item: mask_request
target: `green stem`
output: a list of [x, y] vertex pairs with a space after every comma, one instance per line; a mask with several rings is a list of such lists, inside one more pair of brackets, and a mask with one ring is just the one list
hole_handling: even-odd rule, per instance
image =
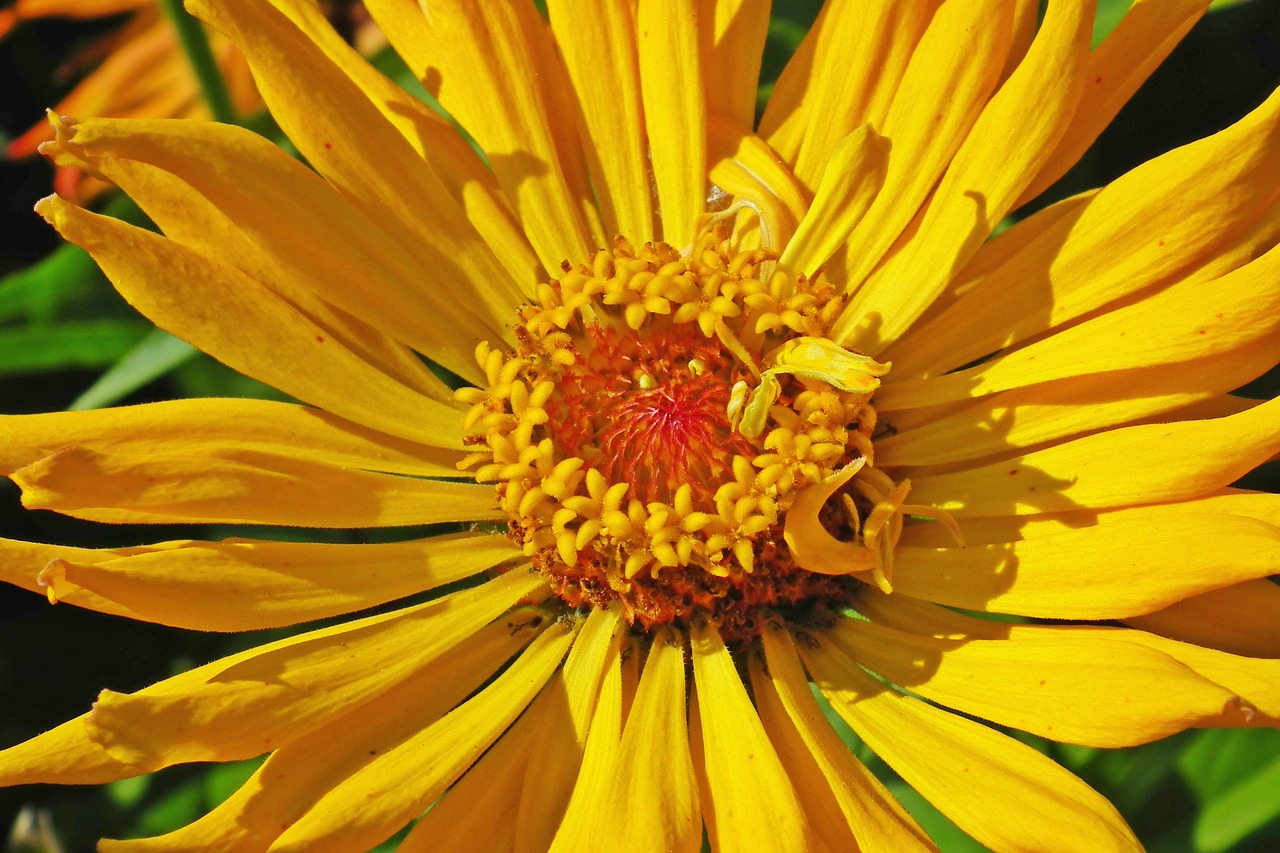
[[205, 99], [215, 120], [226, 123], [239, 123], [224, 80], [214, 57], [202, 24], [186, 11], [181, 0], [161, 0], [161, 4], [176, 29], [188, 60], [196, 76]]

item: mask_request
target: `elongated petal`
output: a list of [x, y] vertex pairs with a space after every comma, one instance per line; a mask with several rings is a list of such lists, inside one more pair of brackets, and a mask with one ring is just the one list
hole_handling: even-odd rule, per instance
[[215, 2], [192, 0], [191, 11], [227, 36], [247, 57], [272, 115], [313, 166], [367, 216], [394, 237], [401, 250], [429, 259], [441, 287], [464, 286], [480, 298], [467, 302], [500, 327], [507, 321], [503, 307], [520, 298], [519, 291], [435, 174], [362, 89], [336, 66], [309, 37], [277, 10], [250, 0]]
[[[429, 82], [438, 82], [439, 101], [475, 137], [516, 210], [546, 271], [555, 271], [563, 260], [580, 261], [588, 257], [594, 237], [585, 219], [578, 185], [585, 185], [587, 169], [577, 145], [574, 118], [556, 111], [556, 88], [567, 83], [542, 22], [531, 2], [524, 0], [487, 6], [482, 17], [471, 4], [454, 0], [431, 0], [427, 7]], [[561, 145], [555, 125], [559, 124], [571, 145]]]
[[240, 631], [276, 627], [358, 611], [462, 579], [521, 555], [505, 536], [494, 535], [462, 535], [399, 543], [349, 545], [241, 540], [217, 542], [179, 541], [137, 548], [114, 559], [81, 562], [69, 557], [30, 567], [29, 574], [45, 587], [50, 599], [75, 601], [75, 595], [83, 590], [115, 604], [134, 618], [195, 630]]
[[[697, 851], [701, 845], [702, 823], [686, 718], [686, 683], [683, 644], [671, 636], [657, 636], [652, 647], [623, 732], [611, 823], [628, 848], [640, 851]], [[645, 808], [635, 808], [635, 803], [645, 803]]]
[[526, 707], [559, 666], [572, 641], [572, 630], [558, 623], [536, 638], [515, 663], [480, 693], [426, 729], [377, 757], [323, 796], [299, 821], [290, 826], [272, 846], [278, 851], [305, 851], [325, 847], [331, 849], [370, 849], [417, 816], [471, 766], [488, 747]]
[[760, 124], [760, 134], [783, 157], [807, 188], [816, 189], [833, 151], [844, 136], [866, 122], [880, 129], [899, 87], [908, 64], [938, 4], [937, 0], [910, 0], [906, 2], [879, 1], [855, 4], [825, 3], [817, 20], [777, 81]]
[[285, 829], [300, 818], [327, 791], [378, 756], [425, 729], [476, 690], [523, 647], [539, 635], [541, 626], [527, 625], [528, 615], [514, 614], [481, 629], [458, 646], [425, 665], [397, 686], [275, 750], [251, 777], [225, 801], [193, 823], [160, 837], [102, 843], [103, 853], [220, 853], [229, 849], [265, 850]]
[[[430, 253], [406, 252], [389, 233], [361, 214], [330, 185], [272, 143], [240, 127], [175, 121], [112, 121], [66, 120], [59, 134], [59, 148], [82, 159], [87, 167], [117, 183], [152, 216], [169, 237], [209, 257], [230, 257], [237, 266], [310, 310], [315, 297], [367, 322], [459, 373], [474, 375], [474, 339], [488, 335], [497, 324], [478, 321], [453, 290], [441, 287], [440, 273]], [[227, 219], [222, 227], [190, 221], [192, 200], [175, 198], [173, 182], [178, 180]], [[154, 168], [129, 168], [135, 163]]]
[[809, 207], [808, 193], [798, 182], [787, 166], [761, 138], [750, 132], [749, 126], [741, 125], [717, 115], [710, 115], [708, 130], [708, 142], [712, 157], [710, 179], [714, 185], [757, 211], [762, 221], [762, 244], [768, 247], [784, 246], [788, 243]]
[[[1178, 514], [1146, 519], [1128, 519], [1103, 526], [1042, 536], [1011, 543], [959, 548], [924, 549], [899, 546], [895, 551], [894, 590], [905, 595], [968, 609], [1052, 618], [1115, 619], [1148, 613], [1195, 594], [1270, 575], [1280, 559], [1280, 528], [1247, 517], [1207, 513], [1194, 515]], [[1087, 576], [1080, 576], [1081, 565], [1092, 567]]]
[[1005, 461], [953, 473], [913, 478], [912, 501], [937, 506], [962, 515], [1009, 515], [1121, 506], [1179, 500], [1202, 496], [1229, 485], [1280, 450], [1280, 400], [1274, 400], [1224, 418], [1125, 427], [1042, 449]]
[[1207, 9], [1210, 0], [1136, 0], [1120, 22], [1091, 54], [1085, 70], [1086, 89], [1066, 131], [1032, 183], [1024, 192], [1018, 204], [1034, 198], [1070, 169], [1151, 73], [1165, 58]]
[[[1251, 257], [1229, 251], [1274, 204], [1275, 188], [1280, 181], [1280, 96], [1279, 91], [1249, 115], [1219, 133], [1170, 152], [1140, 166], [1098, 191], [1084, 206], [1037, 235], [1002, 266], [985, 277], [945, 311], [913, 330], [884, 355], [908, 376], [943, 373], [1119, 301], [1154, 284], [1196, 274], [1215, 279]], [[1225, 269], [1216, 259], [1225, 255]]]
[[197, 458], [219, 451], [248, 451], [334, 465], [418, 476], [457, 476], [458, 453], [429, 447], [382, 434], [313, 408], [266, 400], [206, 398], [168, 401], [100, 410], [5, 416], [0, 419], [0, 471], [6, 474], [67, 447], [79, 447], [116, 456], [141, 457], [158, 452], [179, 451]]
[[855, 662], [828, 642], [814, 648], [800, 648], [801, 654], [816, 683], [853, 730], [911, 785], [960, 827], [982, 843], [996, 850], [1060, 850], [1065, 838], [1077, 849], [1095, 851], [1138, 851], [1142, 849], [1116, 810], [1101, 796], [1044, 755], [983, 725], [892, 691], [863, 672]]
[[812, 204], [778, 260], [782, 264], [812, 275], [828, 261], [865, 214], [883, 184], [889, 156], [889, 144], [867, 124], [844, 139], [836, 148], [824, 172]]
[[584, 3], [573, 0], [553, 0], [547, 4], [551, 26], [583, 114], [586, 149], [598, 193], [605, 227], [610, 233], [623, 235], [638, 245], [655, 237], [655, 227], [640, 81], [634, 4], [626, 3]]
[[916, 694], [961, 712], [1059, 741], [1106, 748], [1132, 746], [1156, 740], [1214, 718], [1239, 699], [1231, 691], [1202, 678], [1167, 655], [1117, 637], [1057, 625], [1050, 636], [1013, 639], [946, 639], [903, 632], [855, 619], [845, 619], [827, 636], [868, 670]]
[[695, 220], [706, 208], [707, 188], [707, 107], [703, 76], [703, 57], [700, 45], [701, 31], [713, 23], [702, 18], [699, 0], [639, 0], [637, 16], [639, 61], [645, 118], [662, 223], [662, 240], [681, 249], [693, 242]]
[[[789, 764], [791, 778], [811, 820], [816, 826], [835, 819], [865, 844], [882, 844], [895, 851], [937, 850], [931, 840], [879, 780], [856, 759], [831, 726], [814, 699], [789, 632], [771, 629], [763, 635], [768, 671], [756, 655], [750, 658], [752, 683], [761, 718], [784, 762]], [[848, 846], [834, 843], [842, 834], [831, 830], [827, 843], [836, 851]]]
[[622, 611], [615, 609], [594, 610], [585, 622], [558, 677], [547, 686], [545, 700], [560, 710], [548, 716], [530, 757], [531, 766], [539, 768], [539, 772], [529, 774], [518, 800], [518, 810], [515, 814], [517, 849], [538, 853], [547, 850], [561, 822], [580, 771], [602, 677], [611, 656], [618, 654], [615, 636]]
[[892, 143], [889, 167], [881, 193], [850, 237], [846, 247], [846, 268], [842, 277], [850, 288], [858, 288], [902, 233], [949, 164], [982, 111], [999, 76], [1009, 46], [1013, 0], [954, 0], [943, 4], [931, 20], [912, 57], [886, 117], [881, 134]]
[[707, 821], [711, 843], [716, 850], [745, 850], [754, 845], [777, 851], [804, 851], [810, 830], [791, 783], [748, 696], [729, 653], [714, 626], [710, 624], [694, 631], [692, 638], [694, 676], [701, 724], [705, 776], [710, 786], [704, 798], [714, 812], [714, 818]]
[[301, 635], [226, 658], [175, 679], [169, 679], [130, 695], [103, 691], [89, 720], [91, 737], [119, 759], [149, 769], [192, 761], [228, 761], [259, 755], [297, 738], [400, 683], [427, 664], [466, 641], [468, 636], [543, 585], [538, 576], [519, 569], [477, 588], [408, 609]]
[[710, 40], [709, 58], [704, 70], [704, 81], [709, 109], [714, 110], [745, 126], [754, 126], [761, 64], [770, 20], [770, 1], [764, 0], [704, 0], [704, 8], [711, 6], [710, 25], [703, 37]]
[[946, 403], [1055, 380], [1192, 361], [1265, 341], [1274, 343], [1280, 336], [1280, 245], [1257, 260], [1210, 282], [1177, 284], [1145, 300], [1106, 313], [983, 364], [941, 376], [887, 385], [876, 396], [877, 411], [891, 412], [895, 410]]
[[568, 803], [551, 844], [544, 848], [557, 853], [602, 848], [616, 838], [616, 826], [610, 821], [624, 812], [625, 804], [618, 804], [612, 783], [618, 774], [621, 751], [623, 681], [620, 648], [615, 644], [606, 659], [598, 697], [591, 720], [579, 771]]
[[[140, 228], [79, 209], [53, 196], [40, 202], [40, 211], [64, 236], [89, 251], [128, 301], [154, 322], [238, 370], [274, 385], [298, 398], [377, 430], [437, 446], [462, 447], [461, 412], [421, 394], [382, 374], [333, 339], [296, 308], [229, 263], [197, 253]], [[226, 317], [237, 317], [235, 325], [225, 322]]]
[[203, 458], [177, 454], [125, 456], [72, 447], [56, 452], [9, 475], [23, 490], [24, 505], [33, 509], [49, 509], [79, 518], [110, 523], [239, 523], [341, 528], [400, 526], [462, 520], [498, 520], [505, 517], [491, 487], [367, 472], [251, 451], [225, 451]]
[[90, 738], [86, 725], [89, 715], [84, 714], [40, 735], [0, 751], [0, 783], [6, 786], [35, 783], [76, 784], [96, 785], [145, 774], [147, 769], [120, 761]]
[[1243, 656], [1280, 658], [1280, 586], [1268, 579], [1257, 579], [1211, 591], [1178, 601], [1163, 609], [1124, 620], [1135, 628], [1170, 638]]

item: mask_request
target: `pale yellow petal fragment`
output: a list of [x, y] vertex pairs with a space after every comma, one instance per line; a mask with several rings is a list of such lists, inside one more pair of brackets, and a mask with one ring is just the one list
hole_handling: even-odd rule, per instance
[[805, 838], [811, 832], [794, 790], [743, 685], [733, 659], [713, 624], [708, 624], [692, 631], [693, 668], [704, 751], [704, 772], [710, 786], [703, 799], [715, 812], [715, 820], [707, 823], [713, 849], [726, 851], [758, 848], [799, 853], [807, 849]]
[[517, 850], [538, 853], [547, 850], [560, 825], [581, 769], [601, 679], [612, 655], [618, 654], [614, 636], [620, 621], [620, 610], [614, 608], [607, 610], [591, 610], [559, 675], [546, 687], [546, 701], [554, 703], [560, 711], [548, 715], [530, 755], [530, 766], [539, 769], [527, 777], [515, 811]]
[[[1121, 619], [1151, 612], [1187, 597], [1271, 574], [1280, 559], [1280, 529], [1252, 518], [1224, 514], [1202, 513], [1126, 519], [1092, 528], [1065, 531], [1009, 543], [935, 549], [898, 546], [894, 554], [894, 593], [966, 609], [1062, 619]], [[1081, 565], [1097, 567], [1082, 584], [1078, 571]]]
[[663, 240], [681, 250], [692, 244], [697, 217], [705, 210], [707, 194], [707, 107], [703, 76], [703, 58], [700, 46], [700, 31], [711, 23], [701, 19], [699, 0], [639, 0], [637, 18], [639, 59], [645, 119], [660, 210]]
[[597, 702], [591, 720], [580, 768], [570, 799], [551, 844], [543, 848], [558, 853], [602, 849], [617, 841], [617, 829], [632, 806], [617, 800], [612, 782], [620, 772], [623, 684], [620, 646], [614, 645], [606, 659]]
[[585, 128], [584, 144], [607, 233], [624, 235], [636, 245], [655, 239], [655, 226], [640, 79], [634, 3], [585, 3], [578, 0], [552, 0], [547, 5], [552, 30], [582, 111]]
[[285, 831], [272, 846], [281, 853], [322, 849], [364, 850], [374, 847], [417, 816], [461, 776], [518, 716], [553, 675], [573, 641], [573, 632], [566, 624], [555, 623], [534, 640], [518, 659], [486, 688], [435, 723], [377, 757], [322, 796], [304, 816]]
[[1280, 398], [1224, 418], [1131, 426], [1080, 438], [1003, 461], [952, 473], [913, 478], [913, 501], [946, 509], [960, 516], [1025, 514], [1135, 505], [1200, 497], [1227, 486], [1280, 451]]
[[1230, 691], [1200, 677], [1168, 656], [1119, 637], [1058, 625], [1050, 636], [999, 639], [943, 638], [904, 632], [856, 619], [845, 619], [826, 636], [869, 670], [912, 693], [970, 715], [1061, 742], [1104, 748], [1133, 746], [1160, 739], [1218, 716], [1240, 698]]
[[[950, 282], [953, 272], [967, 262], [1002, 220], [1063, 133], [1081, 95], [1096, 0], [1049, 4], [1044, 21], [1025, 59], [984, 107], [944, 173], [917, 229], [885, 264], [868, 278], [832, 329], [832, 338], [839, 342], [855, 338], [860, 349], [876, 354], [913, 324]], [[902, 155], [887, 123], [886, 136], [894, 141], [894, 160]], [[1012, 9], [1006, 5], [1004, 23], [1011, 26]], [[850, 275], [850, 285], [862, 280], [860, 275]]]
[[119, 760], [151, 770], [181, 762], [239, 760], [271, 751], [394, 687], [435, 659], [450, 652], [479, 629], [546, 585], [537, 574], [518, 569], [478, 587], [421, 605], [312, 632], [234, 655], [129, 695], [103, 691], [88, 722], [91, 736]]
[[895, 692], [868, 676], [854, 661], [828, 642], [812, 649], [801, 647], [801, 656], [822, 692], [863, 741], [944, 814], [980, 842], [995, 850], [1057, 850], [1068, 837], [1078, 850], [1136, 853], [1142, 849], [1116, 810], [1103, 797], [1041, 753], [985, 726]]
[[784, 247], [791, 238], [809, 206], [808, 192], [800, 185], [788, 167], [762, 139], [751, 132], [749, 125], [740, 125], [716, 113], [709, 116], [708, 139], [711, 165], [710, 176], [712, 184], [732, 197], [738, 203], [755, 210], [760, 219], [761, 245], [766, 248]]
[[1167, 56], [1208, 8], [1210, 0], [1136, 0], [1121, 21], [1090, 55], [1085, 70], [1086, 88], [1067, 129], [1031, 184], [1026, 188], [1015, 207], [1036, 197], [1070, 169], [1107, 126], [1138, 88]]
[[476, 139], [513, 204], [546, 271], [557, 271], [562, 261], [582, 262], [587, 259], [599, 238], [586, 220], [579, 184], [585, 187], [587, 168], [578, 145], [574, 118], [559, 111], [557, 87], [567, 82], [545, 26], [532, 3], [525, 0], [487, 5], [481, 15], [472, 3], [455, 0], [431, 0], [425, 3], [430, 67], [426, 71], [428, 84], [438, 84], [439, 101]]
[[178, 541], [96, 554], [92, 562], [70, 556], [28, 566], [29, 574], [43, 586], [51, 599], [79, 604], [77, 594], [89, 593], [117, 606], [133, 618], [202, 631], [242, 631], [272, 628], [356, 612], [475, 575], [499, 563], [521, 557], [521, 552], [506, 536], [466, 534], [399, 543], [341, 544], [284, 542], [237, 539], [214, 542]]
[[[69, 240], [89, 251], [128, 302], [154, 322], [240, 371], [342, 417], [391, 434], [437, 446], [462, 448], [462, 414], [456, 409], [425, 396], [388, 377], [333, 340], [298, 309], [232, 265], [214, 257], [202, 255], [148, 231], [77, 208], [54, 196], [40, 201], [38, 210]], [[238, 319], [234, 325], [224, 322], [229, 315]]]
[[881, 128], [910, 61], [940, 0], [874, 0], [870, 2], [824, 4], [817, 20], [779, 78], [763, 115], [759, 132], [791, 167], [806, 187], [816, 189], [835, 148], [845, 136], [866, 122]]
[[826, 166], [812, 204], [782, 253], [778, 263], [813, 276], [828, 261], [857, 225], [872, 203], [884, 182], [890, 151], [890, 144], [869, 125], [863, 125], [839, 142]]
[[500, 520], [505, 517], [491, 486], [395, 476], [251, 451], [225, 452], [198, 458], [179, 452], [126, 456], [73, 447], [58, 451], [9, 475], [23, 490], [24, 505], [106, 523], [228, 523], [284, 525], [333, 528], [390, 527], [450, 521]]
[[[1098, 191], [1086, 203], [1037, 235], [1007, 261], [971, 286], [968, 292], [944, 311], [912, 330], [892, 352], [901, 377], [943, 373], [1131, 296], [1154, 284], [1200, 275], [1215, 279], [1275, 246], [1276, 188], [1280, 183], [1280, 89], [1261, 106], [1229, 128], [1145, 163]], [[1225, 268], [1215, 262], [1221, 255], [1227, 263]]]
[[1138, 303], [1118, 308], [975, 367], [935, 377], [890, 384], [876, 397], [876, 411], [883, 412], [946, 403], [1061, 379], [1186, 362], [1264, 341], [1280, 341], [1280, 246], [1254, 261], [1210, 282], [1178, 283]]
[[[701, 848], [702, 822], [695, 773], [690, 751], [686, 704], [687, 698], [683, 644], [673, 633], [656, 636], [625, 724], [617, 769], [613, 830], [616, 838], [625, 839], [625, 848], [646, 853], [694, 853]], [[636, 803], [643, 803], [645, 808], [635, 808]]]
[[[756, 654], [750, 658], [752, 683], [759, 713], [785, 764], [791, 761], [791, 778], [812, 822], [820, 827], [833, 819], [865, 845], [880, 844], [894, 851], [933, 851], [937, 849], [924, 831], [876, 777], [856, 758], [831, 726], [814, 699], [790, 634], [782, 630], [767, 630], [763, 638], [768, 670]], [[842, 834], [837, 826], [824, 835], [833, 850], [848, 849], [848, 844], [837, 843]], [[790, 748], [780, 741], [785, 737]]]
[[859, 459], [822, 482], [811, 485], [799, 493], [785, 518], [784, 536], [795, 562], [806, 570], [823, 574], [840, 575], [874, 570], [876, 563], [876, 552], [860, 545], [835, 539], [820, 523], [819, 514], [826, 501], [855, 476], [865, 463], [865, 459]]
[[[883, 188], [847, 242], [843, 278], [850, 289], [858, 288], [909, 224], [956, 154], [983, 110], [1001, 72], [1011, 39], [1012, 0], [951, 0], [939, 7], [913, 54], [880, 131], [893, 145]], [[857, 18], [857, 7], [849, 11]]]

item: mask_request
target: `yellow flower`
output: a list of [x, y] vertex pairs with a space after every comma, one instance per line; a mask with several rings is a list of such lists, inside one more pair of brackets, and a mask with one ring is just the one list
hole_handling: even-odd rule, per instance
[[[829, 727], [811, 683], [866, 744], [960, 827], [993, 850], [1132, 850], [1140, 847], [1112, 805], [1050, 759], [976, 719], [1073, 744], [1119, 748], [1200, 726], [1275, 725], [1280, 700], [1280, 498], [1229, 487], [1280, 449], [1280, 401], [1256, 403], [1228, 393], [1280, 360], [1280, 93], [1235, 125], [990, 236], [1004, 217], [1062, 175], [1207, 3], [1139, 0], [1114, 35], [1090, 51], [1093, 2], [1053, 2], [1037, 32], [1034, 1], [928, 0], [829, 5], [779, 81], [757, 129], [752, 120], [766, 3], [551, 0], [548, 26], [529, 3], [369, 0], [390, 41], [485, 153], [365, 64], [305, 0], [192, 0], [191, 7], [245, 53], [267, 105], [315, 172], [248, 131], [209, 123], [58, 118], [50, 156], [122, 186], [162, 228], [162, 237], [49, 198], [38, 208], [69, 239], [90, 251], [131, 304], [176, 335], [302, 401], [187, 400], [97, 412], [8, 417], [0, 421], [0, 460], [30, 506], [103, 522], [215, 522], [368, 529], [462, 521], [464, 532], [391, 544], [331, 545], [235, 539], [98, 550], [4, 542], [0, 577], [63, 602], [190, 629], [232, 631], [283, 626], [362, 611], [433, 589], [447, 594], [253, 648], [128, 695], [105, 691], [90, 713], [0, 753], [0, 782], [100, 783], [184, 762], [269, 758], [238, 793], [198, 822], [151, 842], [105, 843], [103, 850], [365, 850], [416, 820], [401, 849], [699, 850], [704, 826], [714, 850], [933, 849], [925, 833]], [[420, 353], [463, 380], [456, 393], [421, 362]], [[963, 611], [1028, 617], [996, 622]]]

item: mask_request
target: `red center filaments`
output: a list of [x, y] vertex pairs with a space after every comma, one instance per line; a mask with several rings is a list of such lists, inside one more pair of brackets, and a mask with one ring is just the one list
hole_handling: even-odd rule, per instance
[[[476, 348], [487, 387], [460, 389], [458, 398], [472, 406], [466, 422], [475, 452], [464, 461], [480, 482], [494, 482], [514, 536], [561, 600], [572, 607], [606, 607], [618, 601], [629, 621], [645, 629], [712, 618], [730, 643], [746, 643], [756, 634], [761, 609], [792, 615], [842, 607], [860, 582], [845, 569], [804, 560], [791, 529], [818, 540], [815, 552], [852, 548], [866, 580], [886, 586], [907, 487], [871, 468], [872, 394], [889, 366], [835, 345], [825, 335], [844, 304], [827, 282], [776, 269], [776, 256], [764, 250], [735, 252], [724, 230], [705, 234], [686, 256], [660, 242], [636, 250], [625, 241], [539, 289], [537, 302], [521, 309], [515, 352]], [[796, 501], [810, 488], [823, 492], [821, 500]]]

